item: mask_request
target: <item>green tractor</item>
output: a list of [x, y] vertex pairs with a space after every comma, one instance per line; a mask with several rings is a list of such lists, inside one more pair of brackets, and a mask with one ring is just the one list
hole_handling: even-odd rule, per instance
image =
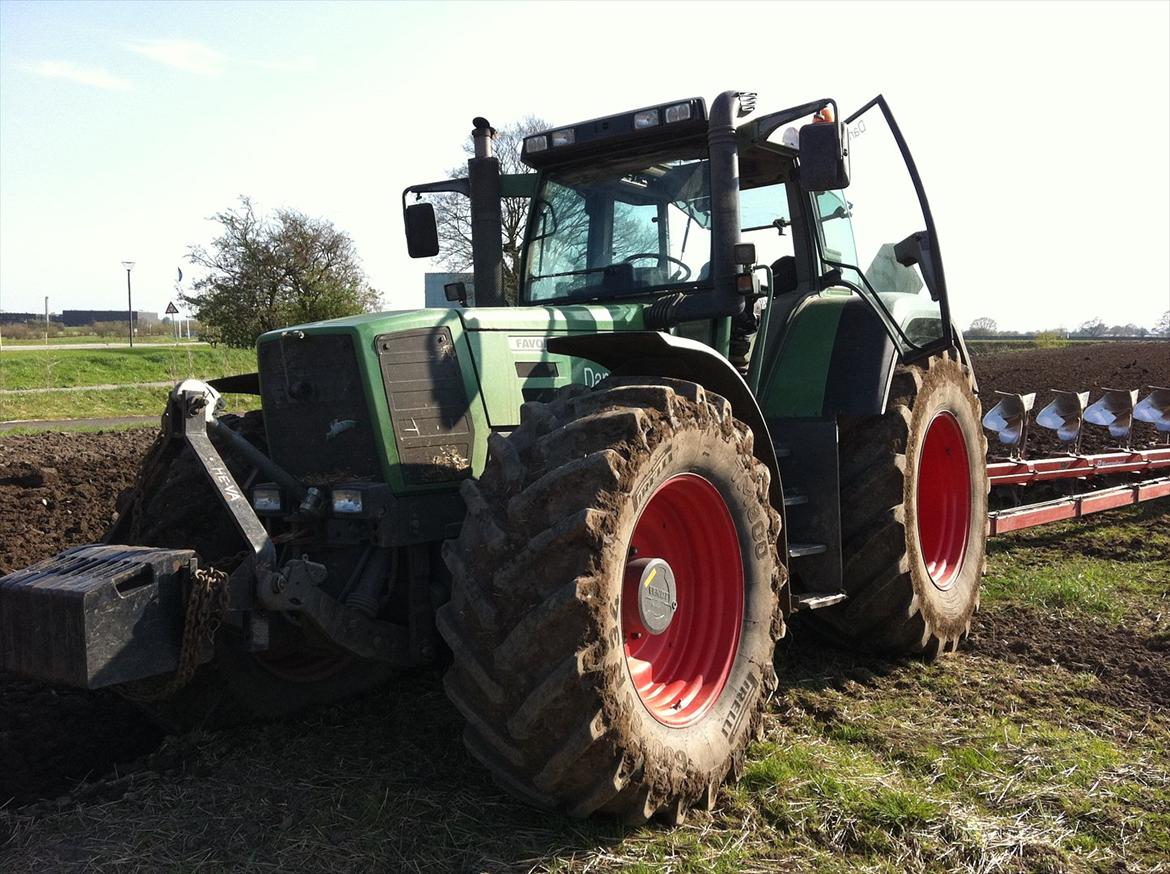
[[[439, 253], [432, 194], [457, 192], [470, 198], [474, 280], [447, 286], [453, 307], [366, 315], [272, 331], [258, 340], [258, 373], [175, 387], [157, 441], [104, 544], [79, 547], [0, 580], [0, 667], [52, 682], [119, 689], [173, 727], [271, 716], [371, 688], [395, 670], [446, 664], [445, 691], [466, 721], [465, 744], [502, 786], [529, 803], [583, 817], [602, 811], [636, 822], [712, 805], [721, 782], [737, 772], [777, 682], [773, 649], [794, 615], [838, 642], [872, 651], [932, 657], [954, 649], [969, 631], [984, 563], [987, 514], [985, 447], [969, 358], [951, 319], [938, 241], [918, 173], [886, 102], [879, 96], [841, 123], [832, 99], [759, 115], [751, 93], [728, 91], [715, 98], [677, 101], [557, 128], [524, 140], [525, 175], [501, 175], [488, 122], [477, 118], [467, 178], [408, 187], [403, 196], [408, 248], [415, 258]], [[516, 307], [502, 305], [501, 198], [530, 200]], [[241, 417], [218, 414], [220, 391], [258, 394], [261, 410]]]

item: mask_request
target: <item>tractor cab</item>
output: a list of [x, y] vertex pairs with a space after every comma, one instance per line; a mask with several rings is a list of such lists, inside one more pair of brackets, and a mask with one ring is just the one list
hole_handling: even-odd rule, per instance
[[[468, 178], [411, 187], [404, 192], [408, 245], [414, 257], [439, 253], [431, 206], [405, 201], [438, 191], [458, 191], [472, 198], [473, 226], [481, 229], [499, 205], [476, 202], [476, 191], [493, 197], [524, 196], [530, 201], [516, 295], [519, 305], [546, 307], [635, 302], [645, 304], [645, 327], [697, 339], [717, 349], [747, 375], [750, 357], [778, 352], [798, 315], [827, 294], [836, 301], [826, 306], [839, 311], [850, 297], [866, 307], [899, 358], [909, 362], [955, 343], [933, 220], [914, 163], [885, 101], [880, 96], [839, 124], [834, 100], [820, 100], [764, 115], [754, 115], [756, 95], [725, 91], [709, 108], [702, 98], [672, 102], [551, 129], [525, 138], [521, 157], [534, 173], [501, 177], [490, 153], [492, 131], [485, 120], [476, 130], [477, 157], [470, 161]], [[476, 303], [490, 306], [502, 303], [494, 249], [475, 269]], [[775, 334], [766, 354], [756, 335], [766, 328]]]

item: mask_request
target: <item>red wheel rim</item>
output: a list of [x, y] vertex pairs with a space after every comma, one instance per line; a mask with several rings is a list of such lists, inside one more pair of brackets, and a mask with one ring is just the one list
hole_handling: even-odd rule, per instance
[[737, 655], [744, 610], [744, 574], [739, 542], [733, 519], [719, 491], [701, 475], [681, 474], [669, 479], [657, 488], [637, 521], [630, 544], [630, 559], [660, 558], [669, 564], [675, 579], [677, 608], [669, 625], [661, 634], [650, 634], [642, 624], [638, 606], [637, 575], [623, 584], [621, 617], [626, 663], [641, 702], [659, 723], [673, 727], [683, 727], [699, 721], [721, 695]]
[[967, 547], [971, 520], [971, 489], [968, 452], [960, 425], [953, 414], [945, 411], [938, 413], [929, 425], [919, 461], [916, 512], [919, 546], [929, 576], [936, 587], [945, 590], [952, 585], [961, 568]]

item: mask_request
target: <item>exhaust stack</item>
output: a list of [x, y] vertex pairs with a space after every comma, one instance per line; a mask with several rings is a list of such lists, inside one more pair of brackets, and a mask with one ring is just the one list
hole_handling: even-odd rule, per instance
[[505, 305], [502, 283], [502, 227], [500, 173], [499, 162], [493, 153], [493, 142], [496, 132], [484, 117], [476, 117], [473, 121], [474, 157], [468, 160], [468, 173], [472, 230], [472, 245], [475, 301], [478, 306], [496, 307]]

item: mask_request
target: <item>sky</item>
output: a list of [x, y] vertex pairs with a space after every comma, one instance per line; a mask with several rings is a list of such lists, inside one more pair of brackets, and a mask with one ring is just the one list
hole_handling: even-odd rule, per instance
[[961, 325], [988, 315], [1004, 330], [1075, 326], [1092, 318], [1151, 327], [1170, 302], [1170, 3], [636, 3], [348, 3], [0, 2], [0, 309], [35, 312], [76, 308], [115, 309], [125, 306], [124, 260], [133, 260], [135, 308], [161, 312], [172, 298], [177, 266], [196, 276], [184, 257], [190, 245], [210, 242], [217, 227], [207, 219], [248, 194], [264, 211], [286, 206], [327, 218], [353, 238], [368, 275], [390, 309], [421, 307], [424, 271], [439, 267], [406, 257], [399, 197], [406, 185], [436, 179], [461, 160], [472, 117], [483, 114], [497, 126], [534, 114], [559, 125], [689, 96], [712, 98], [728, 88], [757, 91], [761, 112], [832, 96], [844, 112], [883, 92], [912, 148], [934, 212], [954, 314]]

